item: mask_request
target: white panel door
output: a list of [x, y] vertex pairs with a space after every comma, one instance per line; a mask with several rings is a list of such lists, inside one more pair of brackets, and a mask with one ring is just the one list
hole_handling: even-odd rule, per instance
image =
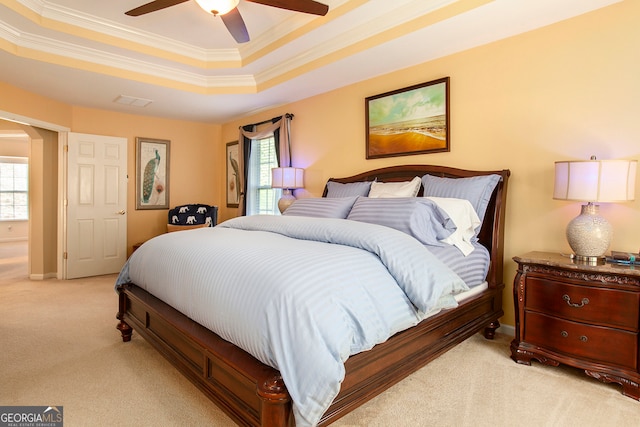
[[68, 133], [66, 228], [66, 279], [118, 273], [126, 260], [126, 251], [127, 217], [126, 213], [127, 193], [127, 138], [72, 133]]

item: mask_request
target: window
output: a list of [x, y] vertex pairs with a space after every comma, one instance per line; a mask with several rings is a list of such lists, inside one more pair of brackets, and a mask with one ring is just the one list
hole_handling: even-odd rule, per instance
[[272, 136], [266, 138], [253, 140], [249, 162], [247, 185], [247, 206], [246, 215], [267, 214], [275, 215], [280, 213], [277, 207], [277, 202], [281, 195], [281, 189], [275, 189], [271, 188], [271, 169], [278, 166], [274, 137]]
[[28, 220], [28, 159], [21, 157], [0, 157], [0, 220]]

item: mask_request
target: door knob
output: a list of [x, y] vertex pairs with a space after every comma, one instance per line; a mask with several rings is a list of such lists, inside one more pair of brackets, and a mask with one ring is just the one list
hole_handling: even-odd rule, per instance
[[116, 213], [120, 215], [125, 215], [125, 213], [126, 213], [124, 209], [119, 211]]

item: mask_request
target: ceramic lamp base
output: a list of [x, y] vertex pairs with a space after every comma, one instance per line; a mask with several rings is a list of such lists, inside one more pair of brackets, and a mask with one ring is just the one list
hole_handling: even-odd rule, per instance
[[289, 189], [283, 189], [282, 196], [279, 200], [278, 203], [278, 207], [281, 213], [283, 213], [296, 199], [294, 195], [293, 197], [292, 191]]
[[595, 262], [603, 257], [610, 245], [613, 233], [611, 224], [603, 217], [599, 215], [599, 206], [590, 203], [582, 206], [581, 213], [568, 224], [566, 231], [566, 236], [569, 244], [576, 256], [576, 259], [583, 262]]

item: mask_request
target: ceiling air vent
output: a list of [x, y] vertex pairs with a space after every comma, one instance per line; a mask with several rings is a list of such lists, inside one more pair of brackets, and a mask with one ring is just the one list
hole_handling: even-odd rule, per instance
[[138, 107], [144, 108], [148, 105], [154, 101], [147, 99], [128, 96], [120, 95], [113, 101], [116, 103]]

